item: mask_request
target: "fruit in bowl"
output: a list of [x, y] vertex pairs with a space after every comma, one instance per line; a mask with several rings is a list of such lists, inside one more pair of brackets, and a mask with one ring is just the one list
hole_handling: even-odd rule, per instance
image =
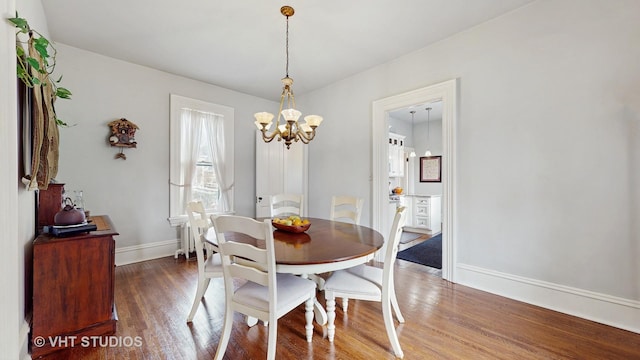
[[294, 215], [284, 218], [276, 218], [278, 217], [272, 219], [272, 224], [276, 229], [290, 232], [299, 233], [308, 230], [311, 224], [308, 219], [302, 219], [301, 217]]

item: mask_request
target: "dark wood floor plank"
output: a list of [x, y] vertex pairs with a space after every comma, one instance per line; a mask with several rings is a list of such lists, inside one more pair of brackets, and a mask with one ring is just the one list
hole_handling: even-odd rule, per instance
[[[396, 284], [399, 301], [406, 323], [398, 324], [397, 331], [406, 359], [640, 359], [640, 335], [483, 292], [442, 280], [440, 271], [400, 260], [396, 264]], [[140, 338], [141, 347], [113, 346], [93, 348], [76, 347], [56, 353], [47, 359], [117, 360], [128, 359], [169, 359], [174, 360], [211, 359], [215, 354], [222, 327], [224, 308], [223, 279], [213, 279], [192, 324], [185, 323], [197, 285], [197, 263], [183, 259], [163, 258], [116, 268], [116, 305], [119, 318], [115, 338]], [[312, 343], [307, 343], [304, 334], [304, 311], [301, 306], [278, 321], [277, 359], [394, 359], [384, 327], [379, 303], [351, 300], [346, 314], [341, 310], [341, 299], [337, 299], [335, 343], [328, 343], [325, 328], [315, 324]], [[231, 339], [224, 359], [266, 359], [268, 328], [260, 324], [248, 329], [242, 316], [236, 313]], [[319, 293], [320, 302], [324, 304], [323, 295]]]

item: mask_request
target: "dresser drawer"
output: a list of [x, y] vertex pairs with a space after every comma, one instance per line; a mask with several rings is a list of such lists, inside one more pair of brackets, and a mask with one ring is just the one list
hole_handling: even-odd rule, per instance
[[428, 217], [430, 213], [430, 210], [428, 206], [416, 206], [415, 209], [415, 216], [426, 216]]
[[415, 205], [418, 206], [429, 206], [430, 204], [430, 198], [424, 198], [416, 197], [415, 200]]
[[414, 226], [416, 227], [425, 228], [430, 228], [430, 221], [429, 217], [424, 217], [420, 216], [415, 218], [415, 222]]

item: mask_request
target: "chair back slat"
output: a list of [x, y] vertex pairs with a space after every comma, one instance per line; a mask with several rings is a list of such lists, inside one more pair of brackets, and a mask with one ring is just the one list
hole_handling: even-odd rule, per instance
[[270, 200], [270, 215], [272, 218], [274, 217], [296, 215], [302, 217], [304, 210], [304, 199], [303, 195], [299, 194], [284, 194], [271, 195]]
[[330, 211], [330, 219], [336, 221], [350, 222], [355, 224], [359, 224], [363, 207], [364, 199], [362, 198], [350, 196], [333, 196]]

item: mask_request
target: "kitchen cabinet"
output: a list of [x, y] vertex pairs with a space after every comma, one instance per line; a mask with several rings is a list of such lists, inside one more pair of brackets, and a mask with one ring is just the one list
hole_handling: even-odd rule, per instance
[[96, 231], [65, 237], [55, 237], [49, 234], [41, 234], [34, 240], [33, 251], [33, 307], [31, 323], [32, 334], [31, 358], [36, 359], [60, 349], [77, 345], [85, 338], [114, 334], [116, 330], [116, 316], [114, 300], [115, 242], [113, 236], [118, 235], [108, 216], [94, 216], [94, 222], [99, 227]]
[[404, 148], [405, 136], [400, 135], [392, 133], [389, 133], [389, 138], [388, 143], [389, 149], [389, 177], [404, 177], [404, 162], [405, 164]]
[[413, 195], [407, 197], [411, 199], [410, 204], [412, 211], [405, 227], [407, 230], [419, 232], [426, 232], [432, 234], [436, 234], [441, 232], [441, 195]]

